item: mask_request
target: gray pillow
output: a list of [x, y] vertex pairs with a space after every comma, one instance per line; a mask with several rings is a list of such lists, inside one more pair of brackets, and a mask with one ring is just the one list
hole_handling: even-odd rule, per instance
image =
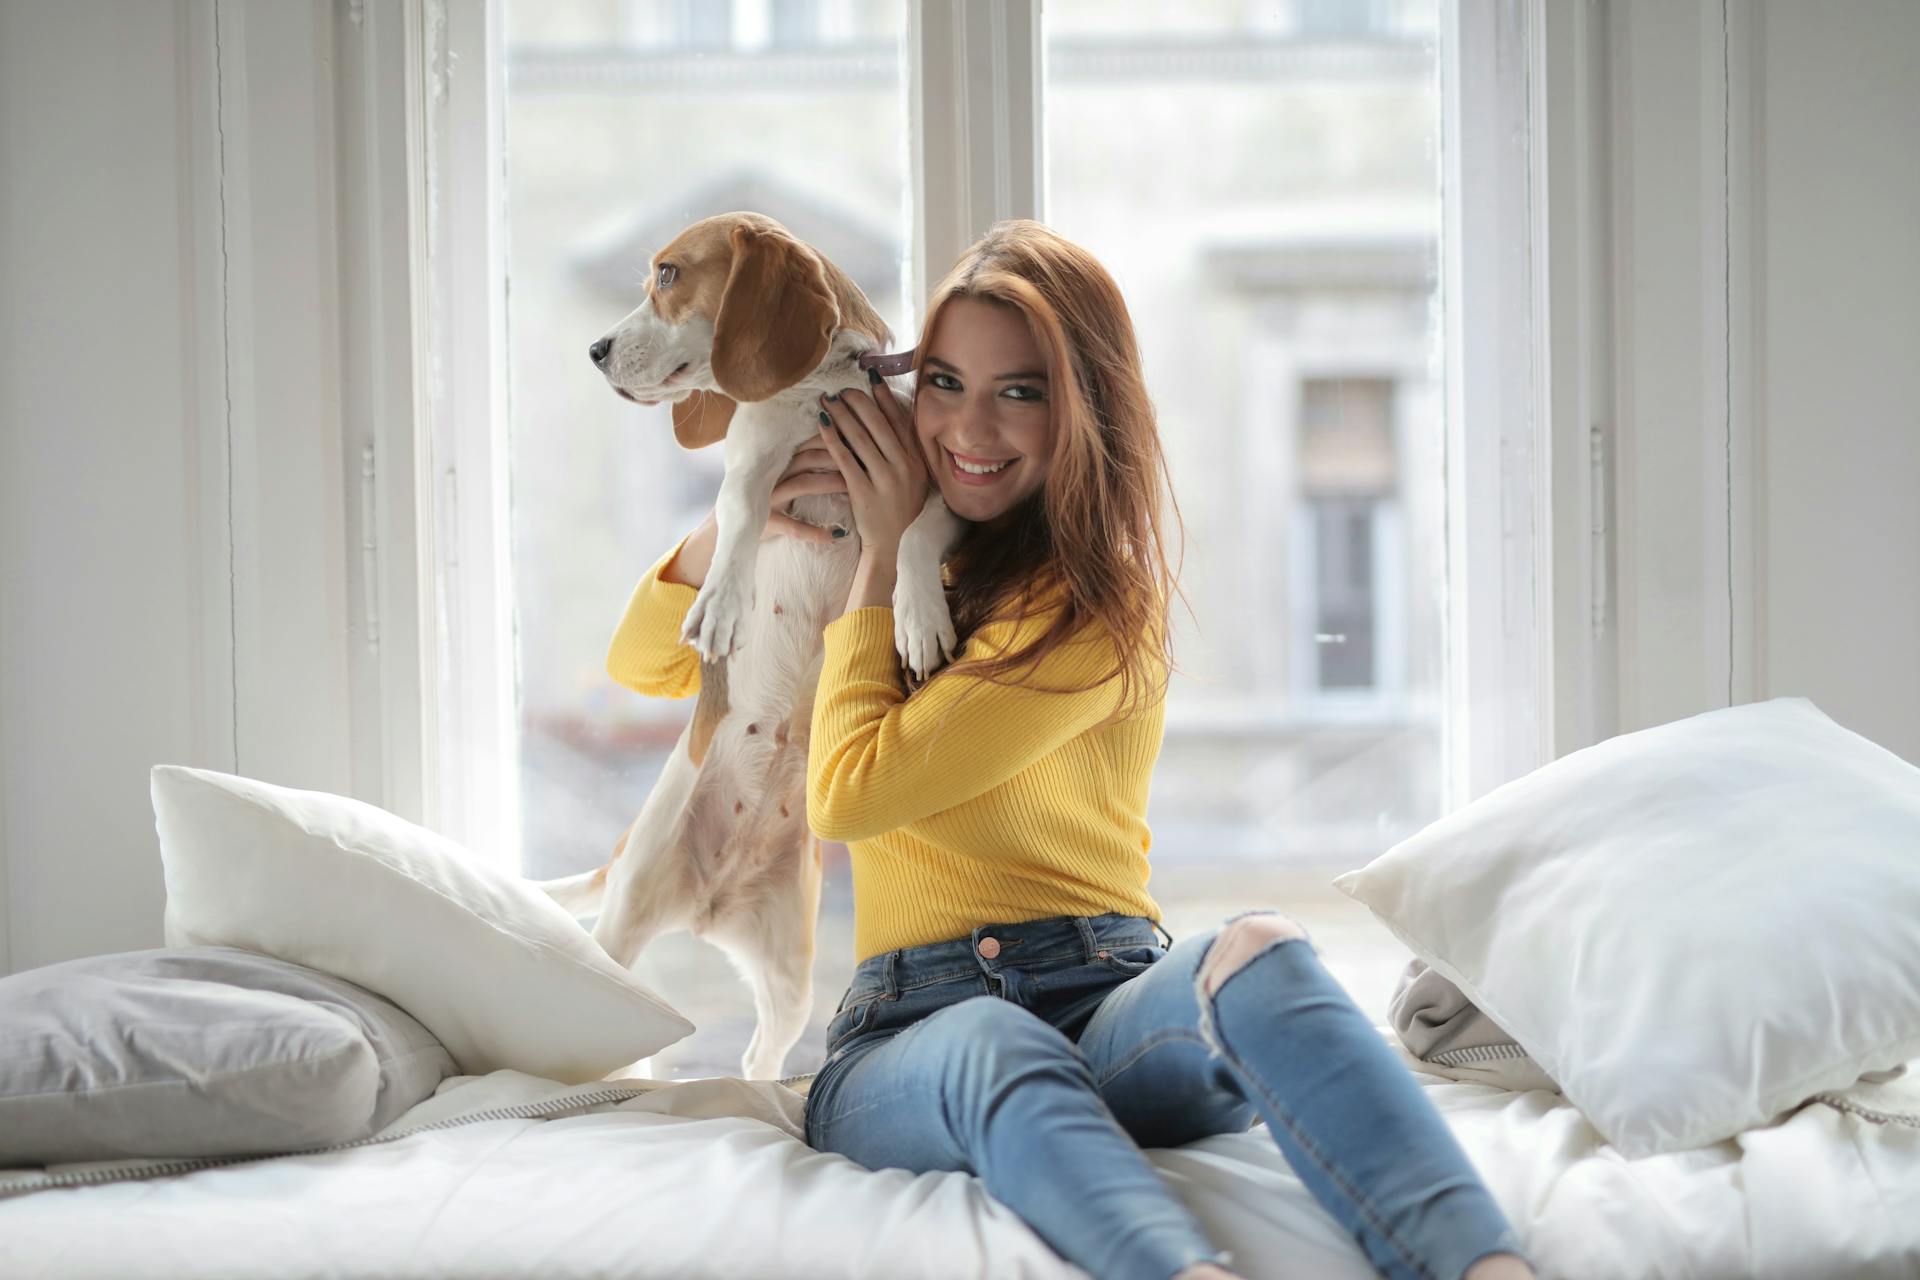
[[329, 974], [239, 948], [198, 945], [98, 956], [47, 966], [0, 979], [0, 1167], [133, 1157], [261, 1154], [330, 1145], [370, 1135], [427, 1096], [456, 1068], [444, 1047], [414, 1018], [384, 998]]

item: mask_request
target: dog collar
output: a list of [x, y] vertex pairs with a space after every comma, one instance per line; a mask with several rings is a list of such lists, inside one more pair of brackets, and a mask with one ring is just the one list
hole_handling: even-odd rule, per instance
[[872, 370], [877, 369], [882, 376], [897, 376], [911, 371], [915, 349], [910, 349], [904, 352], [892, 353], [870, 352], [859, 357], [857, 361], [858, 367], [864, 370]]

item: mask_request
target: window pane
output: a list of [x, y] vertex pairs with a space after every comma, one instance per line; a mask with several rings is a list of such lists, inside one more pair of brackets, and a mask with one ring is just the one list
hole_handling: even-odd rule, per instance
[[[906, 193], [902, 8], [888, 0], [800, 0], [726, 4], [689, 0], [523, 0], [507, 10], [507, 153], [512, 514], [526, 875], [548, 879], [602, 865], [649, 793], [694, 703], [644, 698], [614, 683], [604, 670], [607, 647], [638, 577], [711, 509], [720, 478], [719, 448], [689, 454], [674, 444], [668, 411], [620, 401], [589, 362], [586, 348], [640, 302], [648, 257], [694, 219], [736, 209], [769, 213], [848, 271], [898, 335], [905, 332]], [[660, 1076], [736, 1074], [754, 1023], [751, 993], [719, 951], [683, 932], [654, 941], [636, 971], [700, 1029], [654, 1059]], [[789, 1074], [817, 1066], [827, 1019], [853, 968], [851, 907], [845, 848], [826, 844], [812, 1025], [786, 1062]]]
[[1266, 5], [1123, 6], [1095, 0], [1049, 0], [1045, 8], [1046, 221], [1099, 256], [1118, 278], [1136, 322], [1188, 537], [1183, 574], [1195, 614], [1176, 607], [1176, 656], [1192, 675], [1175, 678], [1152, 796], [1153, 891], [1177, 937], [1251, 905], [1275, 905], [1302, 918], [1361, 1005], [1380, 1019], [1406, 952], [1359, 907], [1328, 886], [1337, 870], [1362, 864], [1439, 815], [1442, 534], [1438, 309], [1435, 304], [1439, 194], [1436, 0], [1302, 0]]

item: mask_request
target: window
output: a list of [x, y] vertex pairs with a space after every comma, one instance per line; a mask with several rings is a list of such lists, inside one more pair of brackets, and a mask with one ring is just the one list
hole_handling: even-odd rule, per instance
[[[920, 291], [946, 268], [954, 235], [998, 216], [1037, 214], [1099, 255], [1119, 279], [1137, 323], [1187, 532], [1183, 573], [1196, 616], [1175, 609], [1177, 654], [1193, 675], [1174, 686], [1152, 805], [1154, 892], [1176, 937], [1251, 905], [1274, 904], [1306, 920], [1336, 973], [1378, 1019], [1406, 953], [1327, 882], [1458, 803], [1469, 717], [1494, 729], [1472, 738], [1473, 795], [1537, 762], [1525, 737], [1534, 716], [1530, 545], [1488, 514], [1528, 509], [1528, 341], [1486, 339], [1468, 351], [1471, 379], [1456, 376], [1462, 334], [1522, 334], [1528, 258], [1498, 232], [1524, 211], [1526, 130], [1523, 21], [1440, 14], [1437, 0], [1361, 4], [1357, 21], [1312, 4], [1167, 10], [1052, 0], [1029, 34], [948, 0], [716, 0], [524, 0], [489, 10], [502, 15], [512, 417], [509, 447], [468, 463], [509, 473], [515, 672], [473, 665], [453, 702], [513, 686], [522, 749], [500, 784], [521, 790], [520, 869], [538, 878], [597, 866], [644, 798], [691, 705], [641, 700], [605, 677], [604, 648], [635, 578], [711, 505], [719, 459], [675, 449], [664, 416], [612, 398], [586, 360], [584, 346], [635, 303], [647, 254], [688, 220], [727, 208], [764, 208], [847, 267], [903, 339], [915, 332]], [[682, 933], [659, 940], [639, 969], [702, 1028], [653, 1062], [660, 1075], [732, 1073], [752, 1024], [751, 999], [718, 952]], [[843, 852], [830, 845], [817, 952], [815, 1020], [785, 1069], [817, 1066], [824, 1023], [852, 968], [850, 894]], [[917, 78], [972, 68], [977, 57], [1015, 91], [1032, 72], [1038, 108], [917, 98]], [[1436, 289], [1442, 264], [1482, 282], [1461, 318]], [[1440, 138], [1493, 157], [1472, 186]], [[1454, 575], [1499, 562], [1462, 593]], [[456, 20], [491, 0], [456, 0]]]

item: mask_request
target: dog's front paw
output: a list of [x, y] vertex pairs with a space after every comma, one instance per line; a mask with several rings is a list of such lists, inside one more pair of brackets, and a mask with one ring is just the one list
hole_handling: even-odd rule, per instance
[[709, 577], [689, 608], [681, 632], [681, 642], [692, 645], [707, 662], [717, 661], [744, 647], [754, 601], [752, 582], [743, 575], [719, 574]]
[[913, 672], [916, 681], [924, 681], [939, 667], [951, 659], [958, 641], [948, 604], [936, 573], [928, 582], [917, 577], [910, 581], [904, 579], [897, 584], [894, 599], [895, 643], [903, 665]]

